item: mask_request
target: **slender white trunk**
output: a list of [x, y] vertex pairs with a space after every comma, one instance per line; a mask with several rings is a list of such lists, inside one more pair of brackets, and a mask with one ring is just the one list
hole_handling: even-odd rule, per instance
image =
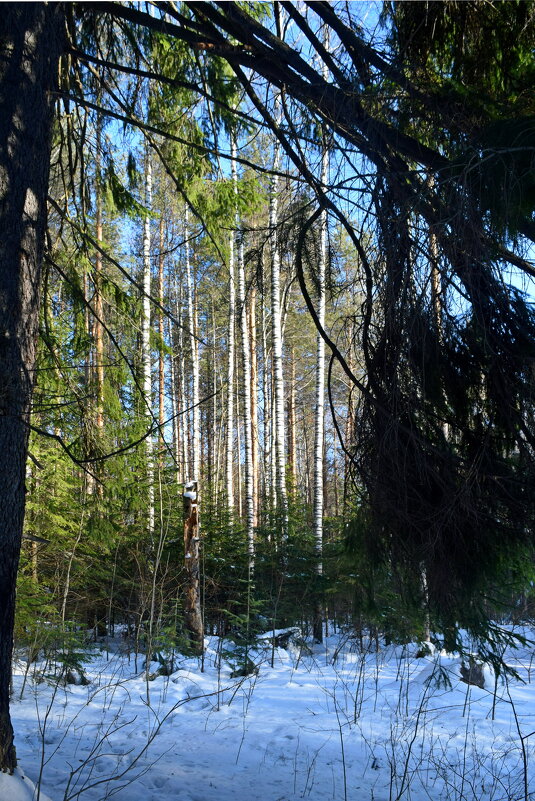
[[[219, 494], [219, 487], [220, 445], [220, 426], [218, 423], [218, 416], [219, 401], [218, 392], [218, 377], [219, 369], [217, 361], [214, 355], [212, 378], [212, 391], [213, 395], [212, 402], [212, 409], [213, 465], [213, 498], [215, 508], [218, 508]], [[216, 354], [216, 343], [217, 339], [216, 328], [216, 320], [214, 304], [212, 299], [212, 343], [213, 353]]]
[[[439, 268], [439, 254], [436, 234], [432, 226], [429, 227], [429, 258], [431, 270], [431, 297], [434, 319], [439, 344], [442, 348], [444, 336], [443, 331], [442, 306], [442, 287], [441, 276]], [[427, 642], [430, 642], [431, 636], [431, 628], [429, 606], [429, 594], [426, 569], [423, 565], [421, 580], [425, 606], [423, 639]], [[446, 441], [449, 439], [449, 428], [448, 424], [445, 420], [442, 425], [443, 434]], [[432, 189], [434, 185], [434, 177], [430, 174], [427, 179], [428, 186]]]
[[[314, 534], [316, 557], [316, 572], [319, 577], [323, 572], [323, 527], [325, 475], [324, 471], [325, 437], [325, 344], [318, 331], [317, 338], [316, 361], [315, 411], [314, 462], [314, 515]], [[327, 251], [327, 215], [325, 210], [320, 217], [320, 247], [318, 269], [318, 317], [321, 327], [325, 328], [325, 294]], [[323, 626], [324, 608], [319, 596], [316, 603], [314, 626], [314, 638], [321, 643], [323, 637]], [[329, 160], [325, 127], [322, 133], [322, 150], [321, 182], [324, 187], [328, 181]], [[329, 44], [327, 28], [323, 42], [328, 50]], [[323, 77], [328, 80], [328, 70], [325, 64], [323, 70]]]
[[[252, 427], [251, 380], [251, 370], [250, 349], [246, 302], [244, 252], [243, 237], [240, 235], [238, 250], [238, 294], [239, 316], [241, 336], [243, 411], [244, 445], [245, 462], [244, 466], [245, 482], [245, 512], [247, 547], [250, 559], [254, 558], [254, 520], [255, 516], [254, 501]], [[235, 156], [235, 145], [233, 142], [233, 176], [236, 193], [237, 191], [237, 178]]]
[[223, 453], [224, 427], [224, 416], [219, 408], [218, 401], [220, 404], [221, 393], [223, 382], [220, 376], [217, 373], [214, 377], [214, 394], [214, 407], [214, 420], [218, 421], [217, 445], [216, 452], [216, 481], [215, 504], [216, 508], [219, 508], [219, 495], [222, 484], [221, 475], [222, 471]]
[[[103, 264], [101, 250], [97, 248], [95, 256], [95, 279], [94, 283], [95, 295], [94, 301], [95, 317], [93, 321], [95, 345], [96, 409], [96, 426], [100, 433], [104, 427], [104, 364], [103, 313], [104, 307], [102, 293], [102, 282]], [[100, 249], [103, 245], [103, 216], [101, 163], [102, 147], [102, 117], [98, 113], [96, 129], [96, 184], [95, 189], [96, 199], [96, 238]], [[97, 485], [98, 491], [101, 492], [101, 485]]]
[[[316, 556], [316, 571], [320, 576], [323, 571], [322, 559], [323, 541], [324, 452], [325, 382], [325, 342], [318, 332], [317, 336], [316, 359], [315, 403], [314, 467], [314, 532]], [[320, 245], [318, 267], [318, 294], [317, 313], [321, 327], [325, 328], [325, 293], [327, 250], [327, 217], [325, 211], [320, 217]], [[328, 157], [327, 150], [324, 144], [322, 163], [322, 183], [326, 184], [328, 168]]]
[[268, 356], [267, 335], [266, 290], [265, 269], [262, 269], [262, 296], [261, 319], [262, 351], [262, 398], [261, 407], [263, 411], [262, 423], [263, 465], [263, 497], [270, 507], [274, 505], [273, 486], [270, 469], [271, 461], [271, 417], [270, 394], [270, 373], [268, 369], [269, 358]]
[[[254, 502], [253, 463], [252, 426], [251, 377], [251, 368], [249, 334], [247, 317], [245, 275], [244, 249], [243, 236], [240, 234], [238, 246], [238, 307], [241, 338], [243, 409], [244, 443], [245, 505], [246, 534], [248, 553], [251, 560], [254, 556], [254, 519], [255, 515]], [[236, 198], [238, 191], [236, 157], [236, 144], [233, 139], [231, 147], [232, 151], [232, 174]], [[239, 222], [238, 215], [236, 212], [236, 227], [238, 230]]]
[[270, 484], [272, 505], [276, 508], [278, 503], [277, 482], [276, 437], [277, 433], [275, 415], [275, 400], [273, 358], [271, 358], [271, 371], [269, 388], [270, 392]]
[[[178, 409], [181, 413], [178, 419], [179, 442], [181, 447], [181, 458], [182, 478], [184, 482], [188, 480], [189, 469], [188, 439], [186, 430], [187, 420], [184, 413], [188, 405], [185, 376], [185, 361], [183, 327], [180, 325], [178, 329], [178, 364], [179, 368], [178, 383]], [[176, 285], [176, 317], [181, 325], [183, 321], [182, 306], [182, 295], [181, 286]]]
[[165, 419], [165, 358], [163, 349], [164, 335], [164, 317], [162, 312], [164, 301], [164, 219], [162, 215], [160, 220], [159, 233], [158, 285], [158, 300], [160, 307], [158, 314], [158, 329], [160, 340], [159, 349], [158, 372], [158, 403], [159, 413], [158, 420], [159, 424], [158, 439], [158, 445], [160, 452], [160, 466], [162, 466], [164, 443], [164, 432], [163, 428]]
[[[269, 220], [271, 247], [271, 301], [272, 323], [272, 351], [274, 402], [275, 489], [276, 493], [277, 508], [282, 517], [282, 533], [283, 539], [287, 537], [288, 515], [288, 508], [286, 486], [284, 406], [284, 386], [282, 353], [283, 349], [281, 323], [280, 284], [280, 273], [281, 269], [278, 236], [278, 202], [279, 180], [278, 175], [274, 174], [271, 181], [271, 187], [269, 213]], [[274, 147], [273, 170], [278, 171], [281, 163], [280, 146], [277, 141]]]
[[169, 334], [169, 342], [172, 343], [172, 350], [169, 363], [170, 369], [171, 403], [171, 411], [173, 422], [173, 452], [175, 464], [175, 476], [178, 485], [181, 481], [181, 476], [180, 467], [181, 463], [180, 446], [180, 424], [179, 426], [180, 417], [179, 413], [180, 407], [178, 393], [178, 384], [176, 370], [176, 359], [173, 342], [171, 327], [171, 323], [169, 320], [168, 336]]
[[[151, 244], [150, 217], [148, 212], [144, 219], [143, 230], [143, 279], [142, 283], [143, 291], [142, 307], [141, 336], [143, 388], [144, 413], [150, 426], [153, 422], [152, 409], [152, 373], [150, 341], [151, 307], [150, 301], [151, 285]], [[153, 443], [151, 434], [145, 439], [146, 459], [146, 467], [148, 487], [148, 510], [147, 514], [149, 538], [153, 537], [155, 524]], [[152, 173], [150, 155], [147, 151], [146, 156], [145, 191], [145, 206], [149, 212], [152, 204]]]
[[257, 355], [256, 316], [256, 288], [253, 284], [251, 291], [250, 301], [248, 313], [250, 356], [251, 366], [250, 371], [251, 375], [250, 386], [251, 410], [252, 467], [253, 475], [253, 514], [254, 515], [253, 524], [255, 528], [258, 524], [258, 504], [259, 466], [258, 443], [258, 378]]
[[192, 403], [193, 409], [192, 418], [193, 422], [192, 443], [192, 473], [191, 480], [200, 481], [200, 420], [199, 397], [199, 366], [198, 343], [195, 335], [196, 323], [194, 307], [194, 284], [192, 276], [191, 259], [189, 243], [188, 212], [186, 208], [185, 217], [185, 258], [187, 293], [188, 325], [190, 336], [190, 342], [192, 373]]
[[290, 382], [287, 405], [288, 411], [287, 417], [288, 419], [288, 466], [291, 483], [291, 488], [294, 495], [297, 491], [297, 443], [296, 420], [296, 382], [295, 359], [295, 351], [293, 345], [291, 349], [290, 368]]
[[242, 490], [243, 486], [242, 477], [242, 437], [240, 401], [239, 369], [238, 362], [239, 354], [236, 352], [235, 377], [235, 419], [236, 441], [237, 464], [236, 489], [236, 508], [239, 519], [243, 521], [243, 501]]
[[227, 347], [227, 420], [226, 439], [226, 490], [228, 509], [231, 516], [234, 512], [234, 487], [233, 464], [234, 434], [234, 399], [233, 394], [235, 369], [234, 365], [235, 357], [235, 262], [235, 238], [234, 231], [231, 231], [229, 239], [229, 289]]

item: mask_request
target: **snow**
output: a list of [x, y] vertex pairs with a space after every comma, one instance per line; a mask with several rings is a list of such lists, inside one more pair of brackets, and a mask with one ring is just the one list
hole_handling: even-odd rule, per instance
[[[34, 801], [37, 797], [37, 791], [35, 786], [24, 774], [18, 767], [12, 775], [0, 773], [0, 797], [1, 801]], [[40, 794], [40, 801], [51, 801], [42, 791]]]
[[[146, 682], [142, 656], [128, 655], [119, 636], [84, 665], [89, 684], [63, 686], [38, 680], [40, 666], [36, 664], [35, 681], [28, 681], [20, 701], [25, 663], [16, 663], [12, 712], [21, 771], [12, 776], [0, 774], [0, 801], [36, 801], [33, 785], [38, 783], [42, 764], [40, 801], [102, 801], [113, 796], [118, 801], [279, 801], [367, 801], [477, 799], [484, 801], [526, 800], [524, 781], [535, 782], [534, 740], [535, 720], [535, 683], [531, 685], [533, 652], [528, 646], [506, 653], [505, 658], [522, 679], [498, 677], [496, 698], [494, 673], [485, 666], [485, 689], [460, 682], [461, 657], [438, 652], [421, 657], [417, 646], [390, 646], [362, 651], [348, 632], [332, 635], [322, 647], [295, 637], [285, 649], [272, 646], [272, 630], [247, 655], [259, 669], [247, 677], [230, 678], [240, 658], [241, 649], [208, 637], [203, 673], [198, 659], [175, 655], [174, 674]], [[147, 671], [154, 676], [162, 664], [153, 661]]]

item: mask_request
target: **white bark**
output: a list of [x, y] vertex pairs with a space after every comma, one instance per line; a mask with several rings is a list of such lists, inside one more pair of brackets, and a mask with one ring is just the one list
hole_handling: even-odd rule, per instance
[[175, 464], [175, 475], [177, 484], [181, 484], [181, 473], [180, 468], [181, 464], [180, 443], [181, 439], [180, 434], [180, 410], [178, 386], [178, 378], [176, 370], [176, 360], [171, 327], [171, 320], [168, 323], [168, 334], [172, 349], [169, 359], [170, 375], [170, 390], [171, 408], [173, 432], [173, 453]]
[[250, 354], [250, 370], [251, 376], [250, 385], [251, 407], [251, 428], [252, 450], [253, 490], [253, 512], [254, 516], [253, 523], [254, 528], [258, 525], [258, 490], [259, 480], [258, 425], [258, 394], [259, 390], [258, 383], [257, 350], [256, 321], [256, 288], [253, 283], [251, 289], [248, 313], [249, 340]]
[[235, 236], [232, 230], [229, 239], [229, 290], [227, 344], [227, 418], [226, 441], [226, 490], [228, 509], [231, 517], [234, 512], [234, 487], [233, 464], [234, 434], [234, 399], [233, 395], [235, 370], [234, 366], [235, 350]]
[[[152, 371], [150, 341], [151, 309], [150, 299], [151, 287], [151, 244], [150, 217], [148, 213], [144, 218], [143, 231], [143, 277], [142, 284], [143, 290], [141, 328], [141, 357], [142, 363], [144, 412], [150, 427], [153, 423], [152, 406]], [[147, 517], [149, 538], [153, 538], [155, 523], [154, 494], [154, 471], [152, 434], [145, 439], [147, 481], [148, 485], [148, 508]], [[145, 191], [145, 207], [150, 211], [152, 204], [152, 172], [150, 155], [147, 151], [146, 156]]]
[[[98, 247], [95, 254], [95, 273], [94, 286], [95, 294], [94, 301], [95, 317], [93, 321], [95, 345], [96, 408], [96, 426], [101, 433], [104, 426], [104, 359], [103, 322], [104, 306], [102, 294], [102, 283], [103, 263], [100, 249], [103, 245], [103, 216], [101, 163], [102, 147], [102, 117], [98, 113], [96, 128], [96, 182], [95, 189], [96, 217], [95, 222]], [[98, 491], [101, 492], [101, 487], [97, 484]]]
[[[184, 342], [183, 329], [181, 325], [178, 328], [178, 378], [177, 382], [178, 388], [178, 396], [177, 411], [181, 412], [178, 421], [178, 433], [181, 452], [181, 457], [180, 461], [181, 465], [182, 480], [187, 481], [189, 474], [189, 458], [187, 442], [186, 421], [184, 412], [188, 405], [186, 389], [185, 372], [185, 365]], [[175, 313], [178, 320], [181, 324], [183, 319], [182, 308], [182, 292], [177, 279], [176, 294], [176, 308]]]
[[[314, 532], [316, 556], [316, 571], [320, 576], [323, 572], [322, 557], [323, 548], [324, 464], [325, 369], [325, 342], [318, 332], [317, 336], [316, 359], [315, 403], [314, 467]], [[323, 330], [325, 326], [325, 293], [327, 250], [327, 216], [325, 210], [320, 217], [320, 247], [318, 265], [318, 300], [317, 309], [318, 319]], [[322, 159], [322, 184], [326, 184], [328, 169], [328, 156], [327, 149], [324, 143]]]
[[268, 326], [266, 308], [266, 269], [262, 270], [262, 295], [261, 318], [262, 352], [262, 399], [260, 405], [263, 411], [262, 422], [263, 466], [263, 492], [264, 498], [271, 507], [274, 503], [274, 487], [270, 468], [272, 459], [271, 430], [271, 416], [270, 379], [268, 367], [269, 360], [268, 356], [267, 335]]
[[[244, 466], [245, 482], [245, 512], [247, 547], [250, 560], [254, 559], [254, 521], [255, 517], [254, 500], [252, 425], [251, 376], [251, 368], [249, 334], [247, 317], [243, 236], [240, 235], [238, 247], [238, 304], [241, 339], [243, 408], [244, 444], [245, 462]], [[238, 191], [236, 161], [236, 143], [232, 141], [232, 173], [236, 197]], [[236, 214], [236, 227], [238, 227], [238, 214]]]
[[194, 284], [192, 276], [191, 258], [189, 245], [188, 212], [186, 208], [184, 221], [185, 237], [185, 258], [186, 274], [187, 296], [188, 326], [190, 334], [190, 342], [192, 373], [192, 419], [193, 423], [192, 442], [192, 473], [191, 480], [200, 481], [200, 419], [199, 396], [199, 366], [198, 343], [195, 335], [196, 323], [194, 305]]
[[158, 364], [158, 406], [159, 410], [158, 417], [159, 426], [158, 441], [158, 446], [160, 453], [160, 468], [162, 465], [162, 455], [164, 447], [165, 397], [165, 358], [162, 346], [164, 339], [164, 318], [162, 310], [164, 303], [164, 219], [163, 214], [160, 219], [159, 234], [158, 284], [158, 300], [160, 307], [158, 314], [158, 330], [160, 338], [160, 344]]
[[[221, 434], [221, 426], [220, 424], [221, 416], [218, 412], [219, 405], [218, 386], [219, 367], [217, 358], [214, 356], [212, 375], [212, 431], [211, 435], [213, 440], [212, 451], [213, 470], [212, 481], [213, 485], [212, 487], [214, 506], [218, 509], [219, 499], [220, 477], [220, 456]], [[216, 344], [217, 340], [215, 308], [213, 298], [212, 300], [212, 343], [213, 353], [216, 354]]]
[[[274, 397], [274, 421], [275, 471], [275, 487], [277, 507], [282, 516], [283, 538], [287, 536], [288, 514], [288, 507], [286, 487], [284, 404], [284, 387], [282, 353], [283, 348], [281, 322], [280, 285], [280, 256], [278, 238], [278, 205], [279, 177], [274, 173], [271, 182], [269, 219], [271, 250], [271, 295], [272, 329], [272, 353]], [[281, 161], [280, 146], [276, 141], [274, 148], [273, 168], [274, 172], [279, 170]], [[277, 109], [276, 115], [280, 116]]]

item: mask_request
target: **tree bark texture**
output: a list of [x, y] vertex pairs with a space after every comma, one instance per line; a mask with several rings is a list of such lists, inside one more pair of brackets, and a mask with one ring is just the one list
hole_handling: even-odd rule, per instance
[[103, 247], [103, 230], [101, 165], [102, 153], [102, 116], [98, 113], [96, 130], [95, 195], [96, 214], [95, 218], [96, 238], [98, 245], [95, 254], [95, 268], [94, 285], [95, 297], [94, 302], [95, 316], [93, 321], [95, 345], [95, 383], [96, 405], [96, 424], [99, 438], [101, 437], [104, 426], [104, 343], [103, 321], [104, 307], [102, 293], [102, 280], [103, 264], [101, 248]]
[[198, 482], [186, 483], [183, 497], [184, 507], [184, 535], [185, 563], [187, 579], [185, 601], [185, 624], [192, 648], [196, 654], [202, 654], [204, 647], [204, 632], [201, 608], [200, 587], [200, 549], [198, 497]]
[[0, 239], [0, 770], [12, 772], [17, 764], [9, 711], [9, 692], [14, 619], [15, 587], [25, 507], [25, 466], [27, 453], [29, 412], [33, 386], [40, 295], [39, 291], [46, 222], [46, 209], [53, 106], [51, 92], [56, 86], [59, 59], [63, 49], [63, 8], [60, 4], [16, 3], [3, 5], [0, 40], [0, 216], [2, 235]]
[[[314, 530], [316, 561], [316, 575], [321, 576], [323, 572], [323, 525], [324, 503], [324, 485], [326, 473], [324, 469], [324, 457], [325, 453], [324, 440], [325, 392], [325, 342], [318, 331], [317, 338], [315, 396], [315, 427], [314, 450]], [[318, 319], [322, 329], [325, 329], [326, 285], [327, 246], [327, 216], [324, 210], [320, 219], [320, 247], [318, 269]], [[322, 642], [323, 613], [321, 600], [318, 596], [316, 603], [314, 629], [314, 637], [317, 642]], [[322, 182], [326, 182], [328, 178], [328, 152], [324, 137], [322, 160]]]
[[297, 438], [296, 415], [296, 382], [295, 359], [295, 350], [292, 346], [290, 361], [290, 383], [287, 402], [287, 416], [288, 460], [288, 469], [292, 492], [296, 494], [297, 490], [298, 473], [297, 470]]
[[250, 382], [251, 404], [252, 453], [253, 485], [253, 505], [254, 513], [253, 526], [258, 527], [259, 479], [259, 448], [258, 439], [259, 435], [258, 426], [258, 374], [257, 351], [256, 308], [256, 288], [254, 284], [251, 288], [249, 309], [248, 314], [251, 372]]
[[286, 540], [288, 524], [288, 505], [286, 487], [285, 441], [284, 404], [283, 353], [280, 294], [280, 273], [281, 269], [278, 236], [279, 209], [278, 205], [279, 181], [277, 173], [281, 162], [280, 148], [277, 141], [274, 148], [273, 167], [273, 174], [271, 182], [269, 213], [269, 227], [271, 246], [271, 292], [272, 338], [273, 388], [274, 399], [273, 408], [274, 439], [273, 443], [275, 468], [274, 475], [277, 512], [281, 515], [282, 539]]
[[[143, 225], [143, 287], [141, 333], [141, 341], [143, 381], [143, 412], [146, 417], [148, 426], [152, 427], [153, 423], [152, 404], [152, 365], [150, 335], [151, 325], [151, 303], [150, 298], [152, 285], [151, 278], [151, 241], [150, 216], [146, 214]], [[154, 534], [155, 524], [154, 462], [152, 433], [145, 439], [146, 459], [146, 467], [148, 490], [148, 512], [147, 521], [149, 537], [151, 542]], [[150, 153], [147, 147], [145, 170], [145, 200], [146, 208], [150, 210], [152, 206], [152, 169]]]
[[[251, 384], [251, 367], [249, 333], [247, 318], [245, 264], [243, 236], [240, 232], [238, 246], [238, 288], [239, 320], [241, 340], [242, 383], [243, 405], [244, 443], [245, 462], [244, 466], [245, 484], [245, 513], [247, 548], [249, 559], [249, 566], [251, 570], [254, 559], [255, 546], [254, 541], [255, 511], [252, 419]], [[238, 182], [236, 162], [236, 143], [233, 139], [231, 144], [232, 150], [232, 174], [235, 194], [237, 199], [238, 191]], [[236, 210], [236, 230], [239, 226], [239, 216]]]
[[226, 493], [229, 514], [231, 518], [234, 513], [234, 491], [233, 468], [234, 432], [234, 402], [233, 391], [234, 387], [235, 331], [235, 236], [232, 230], [229, 236], [229, 256], [228, 260], [229, 276], [229, 285], [227, 363], [228, 380], [226, 422]]
[[198, 343], [196, 337], [196, 295], [195, 280], [192, 274], [191, 252], [188, 238], [189, 234], [189, 215], [186, 207], [184, 220], [185, 232], [185, 261], [186, 273], [188, 326], [190, 333], [191, 367], [192, 373], [192, 420], [193, 424], [192, 439], [192, 476], [194, 481], [198, 481], [200, 477], [200, 455], [201, 451], [200, 438], [200, 415], [199, 352]]
[[164, 301], [164, 218], [162, 214], [159, 226], [159, 245], [158, 268], [158, 300], [160, 305], [160, 309], [158, 314], [159, 350], [159, 365], [158, 369], [159, 381], [158, 398], [159, 396], [159, 416], [158, 420], [159, 424], [158, 445], [160, 453], [160, 466], [162, 466], [162, 453], [164, 446], [165, 399], [165, 358], [163, 349], [164, 335], [164, 316], [162, 310]]

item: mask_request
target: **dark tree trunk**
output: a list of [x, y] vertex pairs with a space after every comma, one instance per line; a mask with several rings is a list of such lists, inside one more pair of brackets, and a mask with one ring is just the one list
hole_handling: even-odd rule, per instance
[[184, 536], [186, 576], [185, 609], [185, 626], [189, 637], [191, 648], [196, 654], [201, 655], [204, 651], [204, 629], [202, 615], [200, 589], [200, 553], [198, 481], [186, 483], [183, 497], [184, 519]]
[[64, 9], [61, 4], [27, 3], [3, 4], [0, 40], [0, 402], [0, 770], [12, 772], [17, 765], [9, 709], [9, 692], [13, 636], [15, 588], [25, 507], [25, 471], [28, 435], [28, 420], [33, 383], [38, 322], [40, 270], [43, 253], [53, 105], [51, 93], [57, 82], [59, 59], [63, 45]]

